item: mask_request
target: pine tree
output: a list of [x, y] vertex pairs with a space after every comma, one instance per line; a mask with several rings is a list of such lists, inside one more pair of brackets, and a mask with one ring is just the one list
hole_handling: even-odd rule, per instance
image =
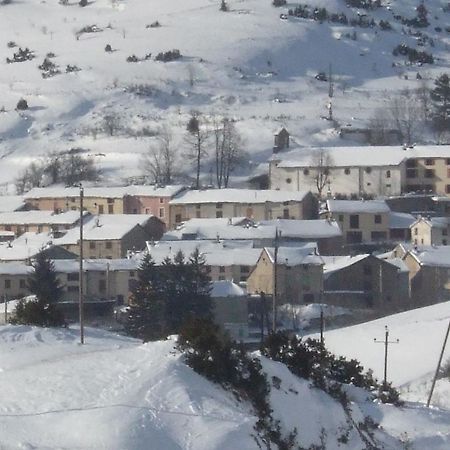
[[62, 293], [62, 289], [57, 278], [55, 270], [54, 263], [41, 252], [36, 257], [32, 265], [34, 270], [28, 281], [28, 290], [36, 296], [36, 301], [20, 301], [16, 309], [16, 315], [11, 323], [20, 324], [36, 325], [45, 327], [52, 326], [62, 326], [66, 324], [63, 315], [57, 308], [56, 304], [61, 299]]
[[138, 279], [137, 283], [132, 290], [132, 295], [130, 301], [129, 313], [125, 327], [127, 334], [147, 341], [163, 337], [166, 331], [165, 312], [165, 305], [162, 297], [160, 294], [161, 288], [159, 272], [151, 256], [147, 254], [144, 257], [138, 269]]
[[436, 130], [441, 131], [450, 130], [450, 78], [447, 74], [443, 74], [435, 80], [435, 86], [430, 95], [433, 103], [433, 125]]

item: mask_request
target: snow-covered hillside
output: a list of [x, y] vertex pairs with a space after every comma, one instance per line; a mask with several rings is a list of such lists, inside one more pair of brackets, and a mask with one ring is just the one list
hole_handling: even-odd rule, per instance
[[[63, 330], [42, 329], [19, 326], [1, 326], [0, 331], [0, 384], [2, 388], [0, 407], [0, 448], [51, 449], [60, 448], [154, 450], [240, 449], [251, 450], [258, 448], [253, 438], [256, 418], [249, 404], [237, 401], [233, 395], [196, 374], [184, 362], [173, 340], [144, 344], [137, 341], [99, 330], [88, 329], [85, 346], [78, 345], [78, 334], [75, 329]], [[448, 449], [450, 444], [450, 402], [429, 410], [423, 404], [407, 402], [402, 408], [374, 403], [359, 388], [346, 389], [351, 400], [350, 417], [346, 414], [341, 405], [322, 391], [310, 387], [309, 383], [294, 376], [281, 364], [262, 358], [262, 364], [269, 380], [279, 379], [279, 389], [273, 384], [270, 395], [274, 418], [279, 420], [283, 431], [298, 430], [297, 442], [305, 448], [325, 442], [327, 450], [361, 450], [367, 448], [362, 436], [353, 426], [369, 418], [380, 425], [374, 432], [373, 439], [386, 450], [414, 449], [441, 450]], [[429, 335], [442, 336], [438, 324], [446, 322], [448, 303], [410, 312], [408, 318], [401, 314], [387, 319], [393, 333], [401, 337], [402, 351], [393, 355], [410, 383], [406, 398], [421, 390], [412, 381], [422, 381], [422, 373], [431, 373], [435, 363], [434, 356], [426, 359], [415, 341], [407, 342], [407, 337], [415, 334], [425, 340]], [[369, 354], [373, 334], [381, 327], [378, 320], [367, 324], [328, 333], [326, 338], [331, 348], [336, 347], [338, 332], [341, 342], [352, 342], [339, 347], [350, 357], [359, 357], [366, 363], [365, 353]], [[437, 391], [441, 393], [450, 391], [450, 381], [440, 380]], [[409, 355], [417, 351], [416, 361], [412, 362]]]
[[[419, 1], [402, 0], [392, 2], [382, 1], [382, 7], [370, 11], [348, 8], [344, 0], [309, 0], [311, 6], [325, 6], [331, 14], [343, 12], [351, 19], [366, 13], [378, 24], [380, 20], [389, 20], [394, 30], [382, 31], [379, 26], [364, 28], [290, 17], [286, 20], [279, 18], [294, 2], [280, 8], [273, 7], [270, 0], [228, 0], [229, 12], [219, 12], [219, 0], [98, 0], [83, 8], [71, 0], [64, 6], [56, 0], [15, 0], [0, 6], [0, 104], [6, 110], [0, 113], [0, 155], [2, 159], [0, 182], [9, 183], [27, 164], [48, 154], [81, 146], [102, 169], [104, 181], [120, 182], [129, 177], [141, 175], [140, 156], [154, 140], [152, 136], [164, 122], [172, 129], [181, 154], [186, 123], [191, 109], [207, 115], [225, 114], [236, 119], [238, 128], [245, 139], [250, 161], [237, 175], [249, 173], [270, 154], [274, 130], [287, 125], [296, 144], [333, 145], [339, 140], [330, 122], [319, 118], [327, 115], [328, 83], [316, 80], [313, 76], [332, 67], [334, 86], [333, 111], [338, 122], [359, 127], [400, 88], [416, 88], [422, 83], [416, 80], [417, 71], [429, 85], [432, 78], [448, 69], [450, 34], [445, 31], [450, 15], [442, 9], [445, 3], [438, 0], [427, 1], [430, 25], [422, 30], [428, 37], [423, 47], [418, 47], [418, 37], [403, 33], [406, 29], [393, 15], [413, 18]], [[404, 57], [392, 56], [393, 47], [402, 43], [434, 54], [435, 65], [404, 65]], [[49, 52], [55, 54], [50, 59], [61, 73], [44, 79], [39, 68]], [[6, 63], [20, 47], [32, 50], [36, 58], [24, 62]], [[156, 54], [173, 49], [180, 49], [183, 58], [165, 63], [154, 60]], [[21, 97], [27, 100], [30, 109], [19, 113], [14, 108]], [[112, 137], [105, 129], [105, 116], [114, 126]], [[68, 65], [78, 67], [80, 71], [65, 73]], [[133, 55], [142, 60], [138, 62], [125, 61]], [[95, 25], [92, 32], [79, 32], [86, 27]], [[161, 27], [150, 27], [157, 20]], [[109, 43], [112, 52], [104, 52]]]

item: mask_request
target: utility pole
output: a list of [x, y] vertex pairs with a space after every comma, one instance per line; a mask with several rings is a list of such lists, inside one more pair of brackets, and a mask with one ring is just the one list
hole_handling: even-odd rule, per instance
[[83, 293], [84, 295], [83, 286], [83, 210], [84, 190], [82, 185], [80, 183], [80, 218], [79, 255], [79, 310], [80, 332], [80, 343], [84, 345], [84, 307], [83, 300], [84, 302]]
[[435, 386], [437, 378], [439, 374], [439, 372], [443, 357], [446, 345], [450, 331], [450, 320], [449, 322], [444, 340], [439, 359], [436, 369], [431, 388], [427, 402], [427, 407], [429, 407]]
[[330, 99], [333, 97], [334, 93], [334, 88], [332, 76], [332, 66], [330, 62], [329, 67], [329, 88], [328, 95]]
[[383, 387], [387, 386], [387, 375], [388, 355], [388, 348], [389, 344], [394, 344], [399, 343], [399, 338], [394, 341], [389, 341], [389, 331], [387, 326], [385, 326], [385, 339], [383, 340], [379, 340], [375, 338], [374, 337], [374, 342], [377, 343], [382, 343], [385, 345], [384, 366], [384, 380]]
[[263, 291], [261, 291], [260, 294], [260, 333], [261, 347], [263, 346], [264, 342], [264, 326], [265, 306], [265, 295]]
[[7, 296], [5, 293], [4, 298], [4, 312], [5, 324], [7, 324], [8, 309], [8, 305]]
[[323, 347], [324, 344], [324, 317], [323, 306], [321, 306], [320, 315], [320, 342]]

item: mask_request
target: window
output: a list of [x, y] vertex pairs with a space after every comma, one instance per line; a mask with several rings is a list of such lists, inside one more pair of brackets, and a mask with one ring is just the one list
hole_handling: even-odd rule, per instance
[[345, 174], [348, 175], [351, 173], [350, 169], [348, 168], [347, 167], [344, 171]]
[[108, 204], [108, 214], [113, 214], [114, 212], [114, 205], [112, 204]]
[[442, 235], [445, 236], [449, 235], [448, 234], [448, 230], [447, 229], [443, 229], [442, 231]]
[[434, 159], [425, 159], [425, 165], [430, 166], [430, 165], [434, 165], [435, 163]]
[[350, 215], [350, 228], [359, 228], [359, 215]]
[[26, 288], [26, 281], [24, 279], [20, 279], [19, 282], [19, 287], [22, 288]]
[[291, 184], [292, 183], [292, 179], [290, 178], [286, 178], [286, 180], [285, 180], [287, 184]]
[[447, 239], [442, 239], [442, 245], [446, 246], [447, 244]]
[[6, 225], [5, 227], [5, 231], [11, 231], [11, 225]]
[[249, 271], [249, 266], [247, 266], [243, 265], [245, 266], [240, 266], [240, 272], [243, 273], [248, 273]]
[[71, 197], [73, 198], [70, 198], [70, 200], [73, 204], [75, 201], [75, 197]]
[[99, 214], [103, 214], [104, 212], [104, 205], [98, 205], [98, 212]]
[[100, 281], [99, 279], [99, 292], [105, 292], [106, 290], [106, 280], [101, 279]]
[[391, 172], [392, 171], [388, 170], [386, 172], [386, 178], [391, 178]]
[[446, 186], [446, 193], [450, 193], [450, 186], [448, 183]]
[[345, 221], [344, 220], [344, 216], [343, 215], [339, 215], [338, 217], [338, 221], [341, 222]]
[[196, 204], [196, 208], [197, 210], [201, 209], [201, 204]]
[[11, 287], [11, 280], [9, 279], [5, 279], [4, 281], [4, 285], [5, 289], [10, 289]]
[[105, 245], [106, 249], [112, 249], [112, 242], [110, 241], [106, 241]]
[[381, 224], [382, 222], [382, 216], [380, 214], [376, 214], [374, 217], [374, 223], [377, 224]]
[[450, 178], [450, 168], [447, 168], [447, 178]]
[[196, 210], [196, 218], [201, 218], [201, 211], [200, 210]]
[[287, 208], [283, 209], [283, 219], [289, 219], [289, 210], [290, 209]]
[[372, 168], [370, 167], [366, 167], [365, 170], [366, 173], [369, 174], [372, 172]]
[[416, 235], [417, 237], [418, 233], [418, 228], [414, 228], [414, 235]]
[[135, 271], [129, 271], [129, 276], [131, 277], [135, 277]]
[[222, 209], [223, 205], [223, 203], [216, 203], [216, 208], [218, 209]]
[[92, 241], [90, 241], [89, 244], [89, 248], [91, 249], [95, 249], [96, 247], [96, 243]]
[[310, 175], [309, 174], [309, 169], [305, 168], [303, 171], [303, 174], [306, 176]]
[[414, 159], [410, 159], [406, 161], [406, 167], [411, 168], [415, 168], [417, 165], [417, 161]]
[[225, 271], [225, 267], [223, 266], [219, 266], [219, 271], [220, 273], [224, 273]]
[[165, 208], [161, 207], [163, 208], [159, 208], [159, 216], [160, 218], [164, 218], [165, 216]]
[[159, 203], [162, 204], [164, 203], [164, 198], [160, 197], [159, 199]]
[[223, 216], [223, 211], [216, 211], [216, 218], [222, 218]]
[[450, 158], [447, 158], [446, 161], [446, 165], [450, 165]]
[[109, 204], [114, 203], [114, 199], [112, 198], [107, 198], [107, 203]]
[[79, 281], [79, 273], [77, 272], [73, 273], [68, 273], [67, 276], [67, 281]]
[[417, 176], [417, 169], [406, 169], [406, 178], [416, 178]]
[[424, 174], [425, 178], [433, 178], [434, 176], [435, 171], [432, 169], [425, 169], [425, 170]]
[[181, 218], [181, 214], [176, 214], [175, 217], [175, 221], [176, 223], [180, 223], [182, 219]]

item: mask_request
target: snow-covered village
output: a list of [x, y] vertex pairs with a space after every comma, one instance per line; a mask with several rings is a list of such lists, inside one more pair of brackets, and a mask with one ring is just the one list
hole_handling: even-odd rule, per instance
[[450, 204], [450, 2], [443, 0], [13, 0], [0, 0], [0, 387], [0, 449], [79, 450], [450, 450]]

